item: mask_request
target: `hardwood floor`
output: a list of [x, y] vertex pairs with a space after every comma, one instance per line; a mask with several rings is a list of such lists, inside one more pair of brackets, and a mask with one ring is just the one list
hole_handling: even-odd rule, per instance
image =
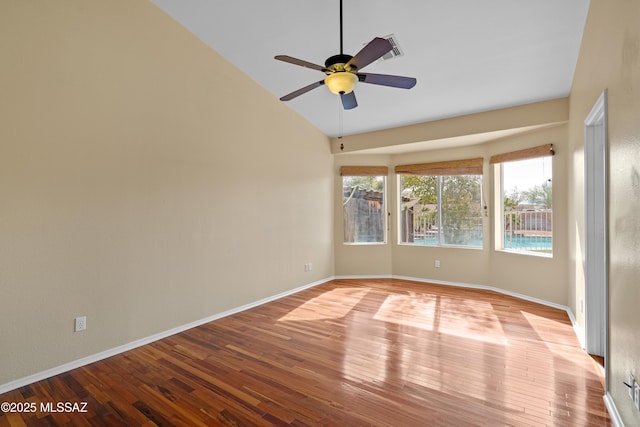
[[[106, 426], [198, 425], [247, 426], [488, 426], [611, 426], [604, 404], [602, 379], [591, 358], [581, 350], [566, 312], [488, 291], [472, 290], [399, 280], [369, 280], [335, 280], [264, 305], [210, 323], [84, 367], [0, 395], [0, 401], [36, 406], [35, 413], [0, 413], [0, 426], [47, 426], [51, 425]], [[45, 404], [54, 402], [86, 403], [86, 413], [50, 412]]]

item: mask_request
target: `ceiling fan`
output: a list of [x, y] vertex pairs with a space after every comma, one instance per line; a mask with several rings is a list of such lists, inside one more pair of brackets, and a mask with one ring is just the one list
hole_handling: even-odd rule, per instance
[[324, 79], [299, 89], [280, 98], [281, 101], [289, 101], [303, 94], [323, 85], [327, 86], [331, 92], [340, 95], [344, 110], [352, 109], [358, 106], [353, 89], [358, 82], [408, 89], [414, 87], [416, 83], [416, 78], [382, 74], [364, 73], [360, 72], [364, 67], [377, 60], [393, 49], [390, 42], [384, 38], [376, 37], [363, 48], [354, 56], [343, 54], [343, 45], [342, 0], [340, 0], [340, 54], [329, 57], [323, 66], [285, 55], [277, 55], [274, 59], [320, 71], [327, 75]]

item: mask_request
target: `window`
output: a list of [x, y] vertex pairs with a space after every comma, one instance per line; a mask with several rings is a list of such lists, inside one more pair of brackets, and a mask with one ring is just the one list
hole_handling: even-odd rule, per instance
[[483, 236], [482, 203], [482, 158], [469, 160], [398, 166], [395, 172], [400, 174], [399, 181], [400, 206], [399, 211], [400, 243], [407, 244], [437, 246], [457, 246], [481, 248]]
[[387, 167], [366, 167], [346, 166], [341, 169], [344, 227], [344, 244], [380, 244], [386, 242], [386, 205], [385, 196]]
[[542, 254], [551, 255], [553, 246], [552, 160], [553, 150], [550, 144], [534, 148], [492, 157], [491, 162], [499, 165], [499, 170], [501, 181], [500, 198], [499, 202], [501, 207], [500, 226], [501, 233], [499, 249], [534, 254]]

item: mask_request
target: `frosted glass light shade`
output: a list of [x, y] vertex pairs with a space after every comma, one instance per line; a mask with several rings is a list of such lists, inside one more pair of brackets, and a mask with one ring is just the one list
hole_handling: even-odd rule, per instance
[[344, 94], [352, 92], [358, 80], [358, 76], [350, 72], [337, 72], [327, 76], [324, 81], [325, 84], [333, 94]]

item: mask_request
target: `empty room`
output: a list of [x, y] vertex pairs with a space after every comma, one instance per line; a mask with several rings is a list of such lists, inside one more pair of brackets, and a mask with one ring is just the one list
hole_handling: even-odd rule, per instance
[[288, 1], [56, 0], [0, 1], [0, 426], [172, 426], [640, 426], [640, 179], [640, 3], [634, 0], [392, 2], [355, 0]]

